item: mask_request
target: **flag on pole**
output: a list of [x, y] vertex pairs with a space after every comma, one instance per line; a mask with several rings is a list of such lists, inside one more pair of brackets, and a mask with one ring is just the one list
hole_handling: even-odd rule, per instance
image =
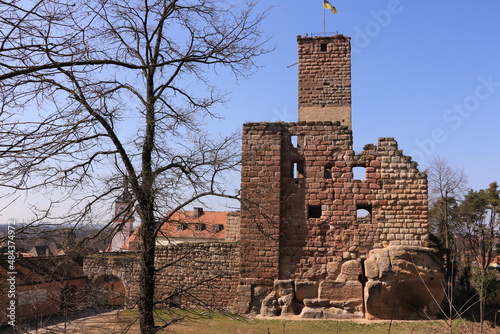
[[330, 9], [334, 14], [338, 12], [337, 11], [335, 7], [331, 5], [331, 4], [328, 0], [324, 0], [324, 9]]

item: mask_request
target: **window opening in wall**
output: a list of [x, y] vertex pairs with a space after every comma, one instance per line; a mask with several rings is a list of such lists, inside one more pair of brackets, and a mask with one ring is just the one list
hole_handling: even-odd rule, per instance
[[372, 221], [372, 209], [371, 205], [357, 205], [357, 219], [358, 223], [371, 223]]
[[179, 231], [183, 231], [187, 229], [187, 224], [181, 223], [179, 225], [178, 223], [177, 230]]
[[291, 176], [296, 179], [299, 178], [303, 178], [304, 176], [304, 166], [303, 162], [294, 162], [296, 163], [292, 163], [292, 171]]
[[198, 231], [202, 231], [206, 229], [206, 224], [201, 223], [197, 223], [195, 226], [195, 230]]
[[355, 166], [357, 167], [353, 167], [352, 171], [353, 173], [353, 177], [355, 180], [359, 180], [363, 181], [366, 180], [366, 168], [361, 166]]
[[308, 208], [308, 218], [321, 218], [322, 212], [322, 210], [321, 205], [309, 205]]
[[330, 166], [325, 166], [324, 169], [324, 179], [331, 179], [332, 177], [332, 167]]
[[323, 51], [327, 51], [327, 44], [322, 43], [321, 45], [320, 43], [320, 50]]
[[217, 233], [223, 230], [224, 229], [224, 225], [220, 224], [215, 224], [217, 225], [213, 225], [213, 232], [216, 233]]
[[300, 147], [299, 143], [299, 139], [297, 135], [292, 135], [291, 138], [291, 143], [294, 148], [298, 148]]

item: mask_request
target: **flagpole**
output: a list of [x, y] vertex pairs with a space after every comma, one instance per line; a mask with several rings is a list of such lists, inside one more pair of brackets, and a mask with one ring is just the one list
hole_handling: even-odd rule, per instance
[[323, 27], [324, 36], [326, 36], [326, 17], [324, 5], [324, 1], [323, 4], [322, 8], [323, 12]]

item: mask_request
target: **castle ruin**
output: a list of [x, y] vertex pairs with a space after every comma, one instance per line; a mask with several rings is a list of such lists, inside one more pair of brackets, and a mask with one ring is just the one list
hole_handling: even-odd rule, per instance
[[[433, 249], [428, 248], [428, 204], [426, 175], [417, 169], [417, 163], [400, 151], [394, 138], [379, 138], [377, 145], [369, 144], [359, 153], [354, 152], [351, 113], [351, 80], [350, 37], [338, 35], [330, 37], [298, 37], [299, 57], [298, 65], [299, 89], [298, 123], [247, 123], [243, 125], [242, 145], [241, 204], [238, 243], [218, 246], [206, 245], [208, 251], [202, 252], [203, 245], [197, 244], [194, 262], [185, 264], [186, 274], [197, 276], [195, 264], [204, 253], [205, 265], [212, 260], [215, 268], [224, 263], [223, 290], [219, 298], [206, 289], [197, 297], [215, 300], [229, 310], [241, 314], [261, 314], [266, 316], [297, 315], [308, 318], [366, 317], [370, 319], [397, 318], [401, 319], [430, 317], [437, 313], [439, 301], [443, 298], [441, 266]], [[176, 290], [182, 268], [169, 267], [158, 286], [159, 292]], [[103, 266], [88, 261], [87, 271], [95, 277]], [[158, 253], [165, 258], [175, 257], [175, 247], [168, 247]], [[364, 173], [361, 177], [355, 172], [358, 168]]]
[[[360, 154], [353, 151], [353, 137], [351, 129], [351, 79], [350, 38], [338, 35], [331, 37], [298, 37], [299, 55], [298, 69], [299, 85], [299, 121], [295, 123], [248, 123], [243, 125], [243, 144], [241, 230], [241, 291], [274, 286], [269, 291], [279, 305], [263, 311], [269, 315], [280, 313], [297, 314], [306, 306], [334, 306], [338, 315], [362, 313], [367, 277], [365, 266], [370, 251], [393, 246], [406, 247], [424, 247], [428, 245], [428, 204], [426, 175], [418, 171], [416, 162], [402, 152], [393, 138], [380, 138], [377, 145], [368, 144]], [[364, 177], [357, 177], [353, 171], [357, 168], [364, 171]], [[365, 212], [364, 216], [359, 215], [360, 210]], [[246, 300], [243, 292], [241, 300]]]

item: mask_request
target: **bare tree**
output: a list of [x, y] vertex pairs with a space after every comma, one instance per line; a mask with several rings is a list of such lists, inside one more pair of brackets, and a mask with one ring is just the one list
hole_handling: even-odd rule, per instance
[[454, 236], [456, 229], [456, 209], [459, 201], [463, 196], [467, 188], [468, 177], [463, 170], [455, 169], [449, 166], [446, 160], [440, 157], [435, 157], [431, 162], [427, 170], [429, 180], [430, 190], [429, 194], [430, 196], [430, 218], [431, 226], [437, 234], [439, 238], [443, 243], [447, 253], [446, 260], [446, 276], [449, 280], [453, 280], [453, 263], [456, 253], [456, 246]]
[[[153, 315], [155, 280], [155, 239], [165, 213], [180, 210], [190, 203], [209, 195], [230, 196], [220, 175], [236, 166], [239, 158], [235, 148], [236, 136], [211, 136], [202, 129], [206, 117], [218, 117], [212, 111], [215, 105], [224, 101], [225, 93], [218, 90], [210, 81], [211, 74], [229, 71], [237, 77], [250, 74], [255, 68], [254, 59], [267, 51], [264, 45], [266, 39], [259, 26], [266, 13], [256, 13], [255, 3], [248, 3], [241, 9], [218, 0], [96, 0], [69, 2], [54, 0], [24, 1], [0, 1], [0, 173], [1, 187], [13, 194], [23, 191], [44, 191], [53, 195], [52, 204], [74, 200], [72, 221], [80, 224], [97, 218], [104, 207], [121, 191], [124, 179], [129, 186], [134, 201], [123, 212], [135, 211], [141, 222], [140, 237], [141, 267], [139, 309], [141, 333], [154, 333], [158, 331]], [[53, 216], [49, 207], [41, 211], [40, 219], [47, 221]]]

